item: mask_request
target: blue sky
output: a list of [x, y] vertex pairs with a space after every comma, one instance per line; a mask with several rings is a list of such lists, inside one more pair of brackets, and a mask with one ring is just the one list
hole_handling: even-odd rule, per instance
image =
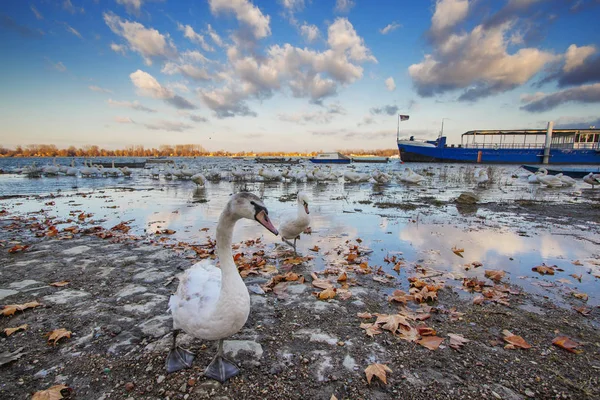
[[442, 121], [450, 142], [459, 140], [461, 132], [476, 129], [544, 128], [550, 119], [560, 126], [586, 127], [600, 124], [600, 35], [597, 28], [600, 15], [600, 0], [440, 0], [434, 1], [326, 0], [208, 0], [204, 1], [96, 0], [25, 1], [5, 0], [0, 7], [0, 119], [0, 139], [3, 146], [50, 143], [60, 146], [95, 144], [111, 149], [139, 143], [149, 147], [164, 144], [199, 143], [211, 150], [298, 151], [395, 148], [397, 114], [410, 114], [410, 120], [401, 123], [401, 136], [436, 137]]

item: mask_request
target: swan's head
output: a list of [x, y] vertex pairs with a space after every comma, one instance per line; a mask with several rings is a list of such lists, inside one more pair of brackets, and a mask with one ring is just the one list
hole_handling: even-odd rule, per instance
[[268, 216], [268, 211], [263, 202], [259, 197], [251, 193], [246, 192], [242, 192], [232, 196], [227, 205], [226, 210], [238, 219], [244, 218], [248, 219], [255, 220], [275, 235], [278, 235], [278, 231], [273, 225]]
[[308, 195], [304, 192], [299, 192], [298, 195], [298, 200], [297, 198], [298, 204], [304, 205], [303, 206], [305, 210], [306, 214], [309, 214], [309, 209], [308, 205], [309, 203], [309, 199]]

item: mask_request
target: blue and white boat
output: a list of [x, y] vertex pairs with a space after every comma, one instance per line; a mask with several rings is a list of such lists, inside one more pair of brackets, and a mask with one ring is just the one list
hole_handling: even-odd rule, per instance
[[320, 153], [313, 157], [308, 160], [314, 163], [323, 163], [344, 164], [348, 164], [352, 162], [352, 159], [338, 152], [331, 152], [329, 153]]
[[453, 162], [476, 163], [555, 164], [600, 164], [600, 129], [552, 129], [552, 122], [547, 129], [521, 130], [483, 130], [469, 131], [462, 134], [460, 144], [447, 144], [447, 138], [441, 134], [436, 140], [420, 140], [413, 137], [406, 139], [397, 138], [397, 142], [401, 160], [405, 162]]

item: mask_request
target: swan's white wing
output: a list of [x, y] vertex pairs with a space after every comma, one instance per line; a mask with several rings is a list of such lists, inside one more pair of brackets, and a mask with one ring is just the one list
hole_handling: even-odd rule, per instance
[[214, 310], [220, 295], [221, 285], [221, 270], [215, 266], [211, 260], [204, 260], [195, 264], [179, 276], [180, 281], [176, 293], [172, 295], [169, 301], [169, 308], [173, 316], [174, 329], [185, 329], [186, 326], [194, 321], [201, 321], [210, 318]]
[[310, 222], [310, 218], [307, 216], [303, 217], [297, 217], [293, 219], [288, 220], [282, 223], [279, 227], [279, 232], [282, 238], [289, 239], [295, 238], [299, 235], [309, 226]]

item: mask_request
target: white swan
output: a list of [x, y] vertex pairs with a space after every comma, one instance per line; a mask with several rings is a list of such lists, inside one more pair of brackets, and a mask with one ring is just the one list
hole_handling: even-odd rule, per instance
[[[309, 209], [309, 199], [307, 194], [303, 192], [299, 192], [297, 198], [297, 215], [295, 218], [287, 220], [280, 225], [280, 234], [284, 242], [288, 244], [294, 248], [294, 252], [296, 252], [296, 241], [299, 237], [310, 224]], [[293, 244], [288, 240], [294, 239]]]
[[70, 168], [69, 166], [65, 172], [65, 175], [70, 176], [77, 176], [79, 171], [78, 169], [74, 167], [75, 160], [73, 159], [71, 162]]
[[379, 184], [386, 184], [390, 182], [392, 177], [388, 174], [377, 169], [375, 169], [372, 174], [373, 179]]
[[403, 174], [399, 176], [399, 179], [404, 182], [415, 184], [418, 184], [426, 178], [415, 172], [410, 168], [406, 168]]
[[191, 180], [195, 183], [196, 183], [198, 187], [204, 187], [205, 185], [206, 180], [205, 176], [201, 173], [198, 173], [191, 176]]
[[563, 175], [563, 173], [560, 173], [555, 176], [560, 179], [564, 187], [565, 186], [574, 186], [576, 182], [577, 181], [569, 176]]
[[479, 186], [486, 186], [489, 181], [489, 177], [486, 170], [482, 168], [477, 168], [474, 174], [478, 187]]
[[540, 183], [545, 185], [549, 187], [559, 187], [564, 186], [564, 185], [560, 178], [554, 175], [548, 175], [548, 171], [544, 168], [540, 168], [537, 172], [536, 174], [538, 174], [538, 178], [537, 178]]
[[173, 345], [166, 361], [167, 372], [171, 372], [190, 367], [194, 357], [193, 353], [176, 346], [176, 337], [181, 329], [195, 338], [210, 340], [219, 340], [218, 351], [203, 375], [223, 382], [239, 373], [239, 369], [232, 363], [223, 357], [223, 339], [237, 333], [247, 321], [250, 309], [250, 299], [248, 289], [239, 274], [232, 255], [232, 237], [234, 227], [237, 221], [243, 218], [255, 220], [277, 236], [278, 232], [269, 220], [268, 211], [261, 200], [256, 195], [249, 193], [238, 193], [231, 197], [220, 216], [216, 231], [217, 252], [220, 263], [220, 269], [214, 262], [207, 260], [197, 263], [183, 273], [179, 275], [179, 283], [176, 293], [170, 297], [169, 306], [173, 319]]
[[590, 172], [588, 175], [584, 176], [583, 180], [584, 182], [589, 184], [592, 185], [592, 188], [593, 190], [595, 185], [600, 185], [600, 174], [597, 174]]

